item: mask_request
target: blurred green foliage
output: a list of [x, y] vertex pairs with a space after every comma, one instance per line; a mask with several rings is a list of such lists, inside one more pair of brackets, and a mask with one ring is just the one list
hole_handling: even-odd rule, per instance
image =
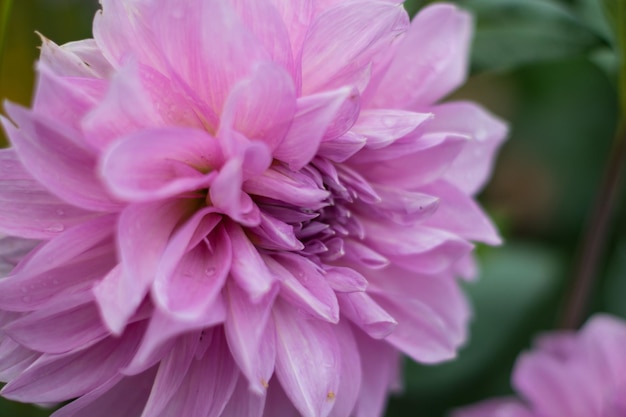
[[[614, 51], [620, 38], [604, 18], [601, 1], [595, 0], [458, 0], [458, 4], [475, 13], [476, 31], [472, 60], [472, 78], [453, 98], [468, 98], [479, 102], [511, 123], [512, 129], [509, 141], [504, 148], [492, 181], [481, 197], [483, 204], [498, 222], [507, 241], [503, 248], [480, 248], [482, 271], [480, 281], [465, 285], [476, 311], [468, 344], [460, 353], [457, 361], [433, 367], [407, 363], [405, 393], [391, 401], [388, 417], [441, 417], [453, 408], [491, 396], [510, 393], [509, 376], [518, 352], [528, 346], [537, 333], [554, 327], [563, 305], [563, 295], [571, 280], [578, 240], [589, 213], [607, 158], [618, 115], [617, 75], [619, 62]], [[34, 83], [33, 67], [39, 42], [34, 29], [58, 43], [89, 37], [92, 16], [97, 7], [97, 0], [16, 0], [8, 25], [4, 59], [0, 72], [0, 97], [28, 104]], [[595, 311], [606, 311], [626, 317], [626, 219], [624, 195], [621, 197], [591, 308]], [[0, 417], [32, 417], [49, 415], [49, 411], [0, 400]], [[411, 14], [430, 1], [408, 0], [404, 5]], [[605, 0], [605, 4], [617, 11], [618, 0]]]

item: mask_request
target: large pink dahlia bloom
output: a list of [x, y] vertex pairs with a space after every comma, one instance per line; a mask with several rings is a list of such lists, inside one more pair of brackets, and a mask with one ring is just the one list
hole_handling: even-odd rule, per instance
[[427, 8], [411, 23], [399, 0], [104, 0], [94, 22], [94, 38], [59, 46], [45, 39], [38, 68], [39, 80], [32, 110], [7, 103], [8, 119], [2, 119], [13, 148], [0, 151], [0, 231], [5, 234], [5, 263], [20, 261], [0, 284], [0, 380], [8, 381], [1, 394], [14, 400], [48, 404], [78, 398], [53, 416], [180, 417], [320, 417], [380, 417], [388, 392], [398, 386], [400, 351], [425, 364], [451, 359], [465, 339], [469, 310], [455, 277], [472, 275], [471, 240], [497, 244], [500, 237], [473, 198], [490, 173], [494, 153], [505, 135], [506, 127], [472, 102], [434, 104], [464, 81], [471, 26], [469, 15], [448, 4]]
[[622, 320], [606, 315], [597, 315], [590, 319], [580, 332], [559, 332], [546, 335], [538, 339], [534, 350], [521, 355], [516, 364], [512, 380], [515, 387], [523, 399], [510, 398], [489, 400], [456, 413], [454, 417], [626, 417], [626, 323]]

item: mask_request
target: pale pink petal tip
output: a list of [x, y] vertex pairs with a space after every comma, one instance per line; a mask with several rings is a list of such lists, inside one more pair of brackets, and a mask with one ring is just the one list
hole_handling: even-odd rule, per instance
[[[1, 394], [11, 399], [39, 404], [75, 400], [53, 414], [58, 417], [121, 417], [382, 417], [389, 395], [401, 386], [401, 353], [426, 364], [452, 360], [466, 340], [471, 311], [457, 280], [474, 276], [473, 242], [501, 243], [496, 229], [473, 196], [487, 181], [507, 126], [473, 103], [437, 103], [462, 83], [466, 75], [471, 18], [449, 3], [430, 6], [411, 22], [400, 0], [192, 0], [132, 1], [102, 0], [93, 25], [94, 38], [60, 46], [44, 38], [32, 110], [8, 103], [0, 120], [13, 147], [0, 152], [0, 381], [8, 382]], [[609, 358], [616, 354], [609, 344], [602, 347]]]

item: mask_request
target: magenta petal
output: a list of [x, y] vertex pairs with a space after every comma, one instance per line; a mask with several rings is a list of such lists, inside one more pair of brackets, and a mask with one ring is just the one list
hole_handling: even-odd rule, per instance
[[[278, 291], [269, 294], [263, 299], [257, 303], [252, 303], [247, 293], [232, 283], [226, 287], [225, 292], [229, 307], [227, 319], [224, 328], [230, 350], [234, 358], [242, 372], [248, 380], [250, 389], [258, 395], [264, 395], [266, 387], [274, 371], [275, 351], [273, 336], [273, 329], [268, 329], [268, 322], [275, 297]], [[269, 332], [271, 338], [266, 336]]]
[[109, 83], [105, 96], [82, 121], [82, 127], [85, 133], [86, 141], [96, 149], [103, 150], [120, 137], [124, 136], [144, 128], [158, 127], [163, 124], [155, 104], [142, 83], [139, 66], [136, 62], [131, 61], [115, 73]]
[[111, 231], [115, 220], [115, 216], [102, 216], [69, 229], [52, 240], [41, 245], [22, 261], [9, 277], [0, 280], [0, 308], [11, 311], [29, 311], [40, 308], [56, 299], [63, 298], [69, 293], [87, 291], [93, 284], [94, 280], [102, 278], [115, 264], [115, 248], [111, 239]]
[[86, 293], [70, 300], [65, 299], [54, 307], [38, 310], [28, 314], [10, 323], [4, 330], [11, 338], [27, 348], [44, 353], [64, 353], [75, 349], [79, 349], [95, 341], [102, 339], [108, 335], [107, 329], [102, 324], [97, 307], [90, 299], [90, 294]]
[[[85, 116], [97, 103], [101, 98], [106, 88], [106, 81], [90, 78], [73, 78], [56, 75], [47, 65], [40, 63], [37, 68], [39, 78], [33, 106], [34, 112], [40, 114], [77, 131], [81, 130], [81, 121]], [[73, 140], [80, 139], [74, 144], [88, 151], [92, 151], [79, 135], [68, 138]], [[61, 99], [65, 105], [62, 106], [57, 105]]]
[[[71, 137], [77, 133], [66, 130], [65, 126], [60, 126], [13, 104], [7, 103], [6, 109], [11, 118], [20, 126], [18, 130], [8, 121], [2, 118], [2, 123], [9, 137], [25, 167], [31, 175], [52, 192], [65, 201], [83, 208], [96, 211], [110, 211], [119, 208], [119, 204], [111, 199], [96, 175], [96, 161], [92, 155], [74, 144], [79, 140]], [[52, 171], [56, 175], [49, 175]]]
[[217, 0], [209, 2], [191, 2], [169, 1], [166, 7], [158, 7], [153, 24], [164, 29], [156, 32], [161, 50], [178, 76], [194, 89], [216, 114], [221, 114], [229, 92], [238, 81], [249, 75], [256, 63], [269, 60], [270, 56], [263, 46], [262, 42], [253, 35], [254, 27], [249, 30], [230, 1]]
[[338, 90], [302, 97], [297, 100], [297, 110], [290, 128], [285, 138], [274, 152], [274, 157], [287, 163], [292, 170], [299, 170], [312, 160], [318, 149], [323, 136], [346, 100], [354, 100], [358, 97], [351, 88], [345, 87]]
[[429, 113], [418, 113], [401, 110], [388, 110], [363, 110], [360, 114], [358, 121], [351, 131], [367, 137], [366, 147], [372, 149], [378, 149], [389, 145], [398, 139], [408, 134], [414, 130], [425, 121], [431, 119], [433, 115]]
[[115, 417], [136, 417], [140, 415], [150, 392], [154, 379], [155, 368], [137, 376], [123, 378], [116, 376], [100, 386], [60, 409], [51, 415], [51, 417], [78, 417], [82, 416], [97, 417], [109, 417], [111, 413], [110, 405], [115, 404]]
[[354, 159], [359, 165], [360, 172], [376, 183], [412, 189], [431, 182], [443, 176], [456, 158], [468, 143], [469, 137], [456, 134], [428, 134], [411, 141], [410, 148], [418, 148], [407, 151], [403, 143], [397, 142], [383, 149], [369, 152], [360, 152]]
[[8, 337], [4, 337], [3, 332], [0, 330], [0, 359], [0, 382], [7, 382], [16, 378], [34, 362], [42, 355], [32, 351], [23, 347]]
[[327, 158], [332, 161], [337, 162], [344, 162], [363, 148], [368, 140], [364, 136], [358, 135], [352, 132], [347, 132], [346, 134], [333, 139], [322, 142], [318, 151], [318, 155]]
[[327, 417], [334, 405], [340, 382], [340, 375], [337, 371], [342, 366], [341, 351], [332, 325], [318, 320], [308, 320], [298, 313], [296, 309], [282, 302], [277, 302], [274, 308], [274, 319], [276, 324], [277, 354], [276, 372], [281, 384], [287, 395], [304, 417]]
[[272, 272], [281, 282], [281, 297], [288, 301], [295, 306], [325, 321], [336, 324], [339, 320], [339, 308], [336, 296], [330, 285], [326, 281], [322, 271], [311, 261], [300, 255], [282, 254], [273, 257], [265, 256], [266, 262]]
[[334, 329], [338, 344], [341, 350], [341, 356], [340, 383], [335, 398], [335, 403], [328, 417], [347, 417], [352, 415], [361, 389], [362, 377], [361, 360], [356, 342], [351, 329], [347, 322], [341, 322]]
[[202, 357], [192, 361], [191, 365], [187, 371], [184, 380], [161, 413], [160, 417], [178, 416], [193, 417], [219, 417], [226, 406], [234, 391], [239, 376], [239, 372], [229, 353], [227, 344], [223, 335], [219, 330], [214, 330], [209, 347]]
[[371, 337], [375, 339], [383, 339], [393, 332], [397, 325], [397, 321], [373, 300], [370, 296], [363, 292], [353, 292], [355, 293], [338, 294], [339, 303], [341, 308], [341, 312]]
[[373, 57], [381, 48], [388, 47], [393, 38], [408, 26], [408, 16], [403, 8], [384, 2], [360, 1], [362, 2], [347, 2], [328, 9], [316, 18], [309, 30], [303, 45], [302, 60], [303, 92], [307, 94], [327, 88], [337, 87], [339, 79], [343, 85], [354, 84], [356, 74], [370, 63]]
[[[239, 378], [232, 396], [225, 408], [220, 417], [262, 417], [267, 396], [263, 395], [261, 396], [250, 391], [249, 386], [245, 378]], [[278, 417], [274, 415], [273, 417]]]
[[339, 292], [356, 292], [365, 291], [368, 285], [366, 278], [358, 272], [351, 268], [345, 267], [338, 267], [334, 266], [325, 268], [325, 278], [334, 291]]
[[[437, 101], [457, 88], [465, 79], [467, 70], [469, 46], [471, 37], [471, 18], [468, 13], [448, 4], [442, 4], [426, 8], [414, 18], [409, 29], [397, 47], [394, 58], [384, 78], [378, 87], [378, 94], [372, 103], [377, 107], [421, 109]], [[416, 45], [420, 45], [420, 53], [414, 53]]]
[[244, 290], [252, 300], [260, 300], [271, 291], [276, 279], [270, 272], [264, 260], [241, 228], [241, 227], [233, 223], [229, 223], [226, 228], [227, 232], [232, 244], [233, 250], [233, 258], [231, 270], [231, 274], [236, 283]]
[[130, 361], [138, 345], [142, 331], [141, 325], [133, 325], [121, 339], [108, 338], [89, 348], [59, 355], [44, 355], [17, 378], [13, 380], [2, 389], [2, 395], [13, 400], [44, 403], [65, 401], [85, 394], [105, 383]]
[[196, 332], [183, 336], [179, 339], [171, 350], [161, 361], [146, 405], [142, 415], [150, 416], [155, 415], [159, 415], [174, 395], [181, 385], [194, 359], [199, 340], [199, 333]]
[[200, 130], [179, 128], [166, 128], [153, 130], [145, 129], [138, 133], [123, 138], [108, 150], [103, 159], [101, 167], [102, 176], [111, 191], [120, 198], [130, 201], [153, 200], [166, 198], [185, 192], [207, 187], [214, 174], [202, 174], [213, 170], [221, 158], [221, 152], [215, 139]]
[[[153, 291], [158, 307], [177, 319], [195, 321], [207, 313], [220, 293], [231, 268], [232, 252], [230, 241], [222, 226], [218, 226], [208, 237], [194, 248], [189, 249], [176, 264], [162, 262], [158, 274], [158, 278], [154, 284]], [[167, 249], [164, 256], [168, 255]]]
[[257, 65], [251, 77], [238, 82], [231, 91], [225, 104], [221, 123], [225, 123], [250, 139], [260, 140], [266, 143], [271, 150], [275, 149], [282, 141], [290, 128], [292, 119], [296, 110], [296, 98], [294, 85], [289, 75], [281, 67], [268, 63]]
[[0, 231], [10, 234], [32, 239], [50, 239], [72, 226], [84, 221], [96, 214], [65, 203], [46, 189], [29, 174], [18, 159], [14, 150], [3, 148], [0, 152]]
[[194, 321], [187, 320], [183, 321], [172, 318], [169, 314], [161, 312], [158, 308], [154, 311], [144, 337], [136, 354], [132, 361], [123, 371], [126, 374], [131, 375], [144, 371], [158, 362], [168, 353], [178, 337], [190, 332], [198, 332], [224, 322], [226, 319], [226, 310], [225, 303], [222, 297], [218, 297], [212, 307], [210, 313], [198, 318]]
[[389, 392], [391, 383], [400, 365], [399, 356], [398, 352], [388, 344], [382, 341], [375, 341], [363, 334], [356, 331], [354, 333], [359, 347], [362, 369], [362, 376], [361, 389], [355, 412], [355, 417], [378, 417], [383, 415]]
[[277, 219], [274, 216], [261, 212], [261, 222], [259, 226], [251, 230], [255, 238], [253, 239], [257, 246], [267, 249], [298, 251], [304, 248], [303, 244], [295, 237], [293, 226]]
[[454, 186], [444, 181], [439, 181], [420, 190], [428, 194], [436, 194], [440, 199], [439, 207], [432, 217], [426, 220], [425, 224], [431, 227], [437, 228], [451, 232], [465, 239], [482, 242], [492, 245], [497, 245], [503, 243], [495, 227], [491, 221], [474, 200], [471, 196], [469, 196]]
[[128, 206], [122, 213], [117, 226], [119, 253], [121, 260], [120, 266], [94, 288], [97, 300], [107, 327], [114, 333], [119, 334], [123, 329], [126, 322], [143, 300], [156, 276], [158, 265], [174, 228], [185, 215], [191, 207], [188, 201], [182, 200], [167, 200], [153, 203], [139, 203]]
[[492, 171], [496, 153], [506, 137], [508, 130], [506, 125], [498, 118], [490, 114], [480, 106], [470, 102], [451, 102], [436, 106], [431, 109], [435, 115], [434, 121], [429, 124], [429, 130], [449, 131], [468, 135], [471, 139], [446, 173], [445, 178], [460, 189], [469, 194], [474, 194], [482, 188]]

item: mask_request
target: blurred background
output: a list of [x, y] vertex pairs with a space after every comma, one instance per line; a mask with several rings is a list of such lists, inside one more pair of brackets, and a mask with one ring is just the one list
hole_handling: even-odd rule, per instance
[[[466, 285], [475, 310], [470, 340], [455, 362], [432, 367], [406, 362], [404, 392], [391, 401], [387, 417], [441, 417], [455, 407], [491, 396], [510, 394], [509, 376], [516, 357], [538, 333], [555, 328], [563, 314], [565, 294], [571, 284], [579, 254], [577, 248], [606, 166], [617, 121], [616, 59], [612, 47], [614, 41], [598, 0], [458, 0], [458, 4], [474, 13], [477, 25], [472, 56], [471, 77], [466, 85], [452, 97], [475, 100], [511, 123], [511, 134], [501, 153], [493, 180], [480, 197], [482, 203], [496, 221], [507, 243], [498, 248], [478, 247], [482, 274], [477, 282]], [[58, 43], [90, 37], [92, 18], [98, 7], [97, 0], [20, 0], [14, 2], [6, 27], [4, 52], [0, 60], [0, 97], [28, 106], [34, 86], [34, 66], [40, 42], [35, 30]], [[595, 282], [589, 312], [604, 311], [626, 317], [626, 211], [622, 192]], [[52, 411], [0, 400], [0, 417], [25, 417], [48, 416]], [[428, 1], [408, 0], [404, 6], [413, 14]]]

